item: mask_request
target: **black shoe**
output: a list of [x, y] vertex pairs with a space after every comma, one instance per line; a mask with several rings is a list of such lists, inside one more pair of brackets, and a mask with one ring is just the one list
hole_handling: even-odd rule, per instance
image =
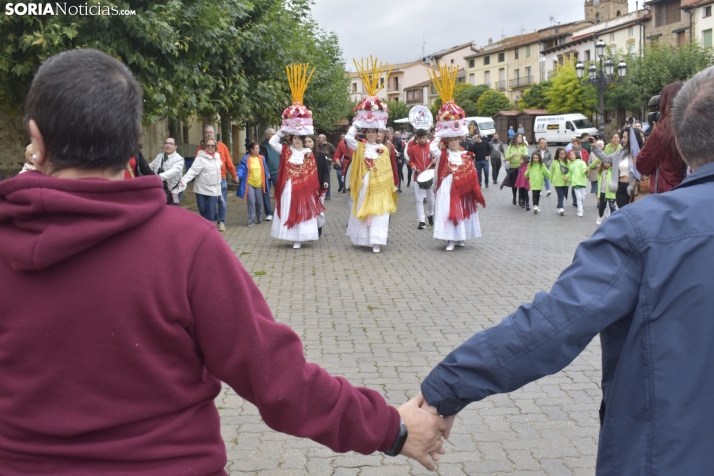
[[513, 199], [513, 205], [517, 205], [516, 199]]
[[322, 227], [318, 227], [318, 237], [321, 237], [322, 231]]
[[425, 227], [425, 223], [423, 222], [419, 222], [418, 229], [424, 229]]
[[346, 188], [343, 188], [342, 193], [346, 193], [347, 192]]
[[401, 189], [402, 188], [398, 188], [397, 192], [399, 193], [403, 193]]
[[493, 182], [494, 185], [497, 185], [497, 181], [495, 179]]
[[489, 188], [489, 184], [486, 180], [485, 184], [485, 188]]
[[526, 203], [525, 209], [526, 211], [530, 211], [530, 206], [527, 204]]
[[433, 216], [428, 216], [428, 221], [430, 226], [433, 226], [434, 223]]
[[572, 204], [573, 207], [577, 207], [577, 204], [575, 203]]
[[331, 200], [330, 196], [327, 196], [326, 195], [325, 200]]

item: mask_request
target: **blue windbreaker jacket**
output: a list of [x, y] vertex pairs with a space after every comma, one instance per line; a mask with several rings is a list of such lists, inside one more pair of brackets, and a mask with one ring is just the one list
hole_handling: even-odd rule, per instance
[[579, 245], [571, 265], [562, 273], [549, 292], [539, 292], [532, 303], [522, 305], [498, 325], [474, 335], [445, 358], [422, 383], [423, 397], [444, 415], [453, 415], [469, 403], [496, 393], [509, 392], [543, 376], [556, 373], [568, 365], [598, 333], [602, 344], [602, 382], [603, 400], [596, 475], [714, 475], [714, 253], [714, 163], [704, 165], [671, 192], [650, 196], [612, 214], [591, 238]]

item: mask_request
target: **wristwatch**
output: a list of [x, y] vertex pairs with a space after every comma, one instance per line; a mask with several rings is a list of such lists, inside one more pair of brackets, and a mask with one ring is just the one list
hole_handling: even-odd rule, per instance
[[400, 454], [402, 450], [407, 439], [408, 433], [407, 427], [400, 417], [400, 422], [399, 433], [395, 442], [393, 446], [389, 450], [385, 452], [386, 455], [394, 457]]

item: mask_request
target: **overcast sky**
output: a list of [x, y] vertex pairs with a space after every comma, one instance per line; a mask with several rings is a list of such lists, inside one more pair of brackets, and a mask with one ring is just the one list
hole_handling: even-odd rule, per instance
[[[506, 37], [530, 32], [550, 26], [552, 17], [555, 22], [566, 23], [584, 19], [584, 0], [394, 0], [360, 0], [354, 3], [343, 0], [314, 0], [313, 16], [323, 29], [337, 32], [348, 69], [354, 70], [352, 58], [375, 56], [392, 64], [416, 60], [422, 56], [422, 45], [425, 40], [424, 53], [429, 54], [458, 45], [474, 41], [479, 48], [487, 44], [489, 37], [496, 41]], [[629, 0], [630, 11], [635, 11], [635, 0]], [[642, 9], [643, 0], [638, 3]]]

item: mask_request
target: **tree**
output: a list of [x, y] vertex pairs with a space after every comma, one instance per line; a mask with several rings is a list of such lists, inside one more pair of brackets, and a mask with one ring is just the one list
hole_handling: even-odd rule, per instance
[[558, 67], [556, 75], [552, 78], [552, 87], [548, 89], [545, 93], [546, 98], [550, 101], [547, 108], [548, 112], [552, 114], [565, 113], [581, 113], [589, 117], [598, 103], [598, 94], [596, 89], [591, 85], [583, 82], [577, 78], [577, 74], [573, 62], [568, 62]]
[[400, 119], [407, 118], [409, 114], [410, 108], [406, 103], [402, 102], [393, 101], [389, 101], [388, 104], [389, 110], [388, 125], [397, 129], [398, 125], [395, 125], [394, 121]]
[[628, 67], [626, 76], [621, 83], [615, 85], [607, 90], [606, 99], [606, 109], [613, 110], [619, 107], [634, 111], [638, 111], [645, 107], [650, 98], [659, 94], [666, 85], [678, 81], [686, 81], [698, 72], [714, 64], [714, 51], [696, 43], [678, 46], [673, 49], [668, 46], [655, 44], [644, 48], [643, 55], [625, 55], [620, 52], [616, 55], [616, 61], [625, 61]]
[[513, 108], [510, 101], [506, 95], [500, 92], [492, 90], [486, 90], [480, 97], [477, 103], [478, 111], [478, 115], [491, 117], [504, 110], [509, 110]]
[[[292, 62], [311, 62], [317, 69], [304, 101], [315, 111], [315, 124], [328, 130], [345, 115], [349, 104], [348, 83], [336, 35], [320, 30], [310, 16], [311, 0], [171, 0], [164, 2], [150, 1], [132, 2], [132, 7], [122, 4], [120, 9], [133, 8], [137, 15], [32, 16], [0, 15], [0, 103], [7, 112], [18, 114], [34, 74], [42, 60], [67, 49], [86, 47], [100, 49], [124, 62], [133, 72], [142, 85], [144, 96], [144, 122], [148, 124], [168, 117], [173, 125], [193, 115], [210, 118], [220, 113], [224, 140], [229, 137], [231, 120], [277, 122], [280, 113], [290, 102], [284, 66]], [[99, 5], [98, 0], [90, 0], [89, 5]]]
[[[476, 86], [465, 83], [457, 83], [454, 88], [454, 102], [458, 105], [465, 111], [466, 116], [478, 116], [478, 108], [477, 104], [479, 99], [484, 92], [490, 89], [488, 85], [480, 85]], [[441, 98], [437, 98], [435, 102], [431, 107], [432, 114], [436, 115], [442, 104]]]
[[519, 110], [528, 109], [547, 109], [550, 101], [546, 94], [552, 87], [552, 81], [548, 80], [535, 84], [529, 89], [525, 91], [518, 103]]

